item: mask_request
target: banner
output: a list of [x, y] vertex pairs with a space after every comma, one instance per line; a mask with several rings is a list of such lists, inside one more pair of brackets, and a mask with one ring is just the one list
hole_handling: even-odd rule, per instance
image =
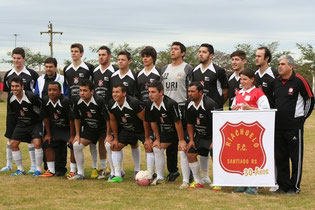
[[275, 110], [246, 110], [241, 111], [213, 111], [213, 186], [252, 186], [271, 187], [275, 186], [275, 173], [274, 150], [274, 136]]

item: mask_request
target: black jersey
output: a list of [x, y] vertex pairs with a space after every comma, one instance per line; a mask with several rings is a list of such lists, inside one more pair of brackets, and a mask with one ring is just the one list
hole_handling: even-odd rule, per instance
[[240, 83], [240, 77], [237, 78], [235, 72], [234, 73], [230, 75], [228, 81], [229, 89], [228, 93], [229, 91], [229, 108], [230, 108], [237, 92], [242, 89], [242, 87]]
[[145, 69], [142, 70], [138, 73], [137, 78], [137, 89], [139, 98], [141, 101], [148, 102], [150, 101], [148, 88], [148, 84], [152, 83], [154, 81], [160, 81], [161, 77], [160, 71], [155, 68], [155, 65], [150, 71], [148, 75], [145, 70]]
[[314, 96], [310, 87], [306, 80], [301, 76], [293, 72], [292, 76], [287, 80], [283, 80], [280, 76], [275, 79], [274, 84], [275, 108], [277, 109], [276, 116], [276, 121], [275, 119], [277, 129], [298, 129], [302, 128], [306, 118], [310, 116], [314, 106]]
[[6, 72], [6, 73], [4, 77], [4, 86], [3, 91], [8, 92], [12, 91], [11, 90], [11, 79], [17, 76], [21, 77], [23, 79], [24, 89], [25, 90], [34, 92], [35, 88], [36, 82], [39, 76], [38, 73], [31, 69], [24, 67], [18, 74], [14, 68]]
[[175, 126], [175, 122], [181, 120], [181, 114], [179, 108], [179, 107], [176, 101], [165, 95], [164, 95], [161, 103], [159, 107], [153, 102], [150, 102], [145, 114], [145, 120], [148, 122], [156, 122], [159, 126], [160, 138], [163, 139], [178, 139], [177, 132]]
[[273, 95], [274, 83], [275, 78], [278, 76], [278, 71], [270, 67], [262, 74], [260, 74], [260, 70], [258, 69], [255, 73], [255, 77], [256, 87], [262, 89], [268, 99], [270, 106], [270, 108], [274, 108], [275, 107], [275, 103]]
[[94, 66], [88, 63], [82, 62], [81, 63], [76, 69], [72, 64], [65, 66], [64, 71], [64, 75], [65, 81], [69, 89], [69, 96], [72, 104], [73, 103], [74, 103], [79, 95], [79, 82], [84, 79], [88, 79], [92, 80], [93, 70], [94, 70]]
[[17, 118], [17, 121], [16, 126], [19, 127], [25, 127], [39, 122], [40, 120], [39, 113], [40, 115], [41, 100], [38, 95], [37, 95], [30, 91], [24, 91], [23, 89], [23, 96], [20, 102], [17, 97], [11, 93], [10, 94], [9, 93], [7, 106], [8, 112], [12, 112], [16, 114]]
[[123, 76], [120, 75], [120, 70], [118, 70], [112, 74], [111, 81], [111, 89], [112, 91], [112, 87], [118, 84], [122, 84], [126, 87], [127, 91], [127, 95], [134, 96], [136, 96], [137, 83], [136, 82], [136, 74], [132, 71], [129, 69], [127, 73]]
[[187, 124], [191, 124], [194, 126], [194, 130], [197, 136], [201, 138], [208, 138], [212, 139], [212, 115], [211, 111], [217, 109], [217, 105], [214, 100], [209, 97], [205, 95], [204, 94], [198, 106], [196, 107], [194, 102], [189, 100], [186, 103], [186, 120]]
[[141, 133], [145, 132], [144, 131], [143, 124], [142, 120], [138, 118], [137, 114], [141, 112], [144, 108], [144, 105], [137, 98], [127, 95], [125, 99], [124, 104], [120, 107], [118, 103], [112, 99], [109, 102], [109, 112], [114, 115], [117, 121], [119, 126], [118, 127], [119, 132], [123, 129], [130, 132]]
[[105, 100], [97, 95], [96, 94], [92, 96], [92, 97], [88, 103], [87, 103], [82, 99], [80, 97], [74, 105], [74, 109], [73, 110], [75, 119], [80, 119], [81, 121], [81, 127], [92, 129], [100, 129], [104, 128], [105, 125], [106, 127], [106, 120], [109, 120], [108, 112], [106, 107], [105, 104]]
[[227, 89], [228, 87], [228, 82], [226, 74], [224, 69], [212, 63], [210, 63], [210, 65], [204, 70], [202, 70], [202, 64], [198, 65], [193, 71], [192, 77], [192, 81], [199, 81], [204, 87], [204, 93], [211, 98], [217, 103], [218, 107], [219, 108], [223, 108], [223, 100], [224, 102], [223, 93], [223, 89]]
[[69, 128], [70, 125], [69, 122], [72, 118], [70, 106], [70, 100], [62, 94], [61, 94], [58, 100], [55, 104], [46, 96], [43, 98], [41, 110], [41, 119], [48, 118], [50, 122], [50, 127], [63, 128]]
[[109, 99], [113, 98], [112, 97], [112, 92], [110, 84], [112, 74], [116, 71], [115, 67], [113, 65], [109, 65], [107, 69], [103, 71], [101, 68], [101, 66], [96, 67], [93, 72], [93, 81], [95, 85], [95, 93], [105, 99], [105, 102], [108, 103]]

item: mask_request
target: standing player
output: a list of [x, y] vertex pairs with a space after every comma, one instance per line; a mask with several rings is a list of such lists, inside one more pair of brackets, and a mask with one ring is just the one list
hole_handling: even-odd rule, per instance
[[17, 166], [17, 170], [11, 176], [26, 175], [22, 163], [22, 155], [18, 145], [22, 142], [34, 143], [35, 151], [36, 170], [33, 176], [39, 176], [41, 173], [41, 168], [43, 157], [43, 151], [41, 146], [42, 128], [42, 123], [39, 117], [41, 102], [40, 98], [32, 92], [23, 90], [24, 88], [23, 79], [20, 77], [15, 77], [11, 79], [11, 89], [12, 93], [9, 94], [8, 101], [8, 111], [14, 112], [17, 117], [16, 125], [13, 132], [11, 139], [11, 145], [13, 158]]
[[126, 87], [122, 84], [113, 86], [113, 99], [111, 99], [109, 103], [110, 121], [110, 125], [114, 135], [114, 139], [111, 146], [112, 152], [112, 158], [114, 166], [115, 172], [115, 176], [108, 182], [122, 182], [121, 165], [122, 155], [121, 150], [130, 143], [132, 150], [132, 156], [135, 164], [134, 171], [134, 178], [140, 169], [140, 149], [139, 145], [138, 140], [144, 141], [144, 129], [143, 124], [145, 111], [144, 106], [139, 100], [131, 96], [127, 95]]
[[[4, 79], [4, 85], [3, 90], [9, 94], [11, 90], [11, 82], [12, 78], [18, 76], [23, 79], [24, 89], [30, 91], [34, 92], [35, 85], [38, 77], [38, 74], [33, 70], [25, 67], [25, 52], [23, 48], [17, 47], [12, 52], [13, 62], [14, 68], [10, 70], [5, 74]], [[6, 154], [7, 152], [7, 165], [0, 170], [0, 172], [10, 171], [12, 168], [12, 160], [13, 160], [11, 147], [10, 146], [10, 140], [14, 129], [16, 124], [16, 120], [17, 116], [13, 113], [7, 112], [6, 127], [6, 131], [5, 135], [8, 139]], [[30, 169], [27, 173], [33, 173], [36, 171], [36, 167], [35, 154], [34, 145], [30, 143], [28, 146], [29, 153], [31, 161], [31, 165]]]
[[[187, 99], [187, 89], [188, 85], [191, 80], [193, 67], [182, 60], [186, 53], [186, 47], [182, 43], [178, 42], [173, 42], [171, 48], [170, 56], [172, 60], [172, 63], [167, 65], [162, 68], [162, 80], [164, 87], [164, 94], [177, 102], [184, 119], [185, 119], [185, 103]], [[167, 165], [169, 172], [168, 181], [175, 181], [179, 174], [177, 166], [177, 162], [178, 144], [171, 144], [167, 149]], [[183, 151], [180, 152], [183, 177], [183, 183], [189, 183], [189, 169], [188, 160], [186, 155]], [[182, 123], [185, 130], [185, 121], [182, 122]]]
[[234, 72], [229, 76], [228, 81], [229, 91], [228, 89], [229, 97], [229, 108], [230, 108], [234, 99], [236, 93], [242, 88], [240, 84], [240, 77], [239, 73], [244, 69], [244, 65], [246, 64], [246, 54], [244, 51], [240, 50], [235, 50], [230, 56], [230, 57], [232, 61], [232, 68]]
[[[211, 111], [216, 109], [217, 107], [216, 103], [209, 97], [203, 94], [203, 86], [198, 82], [193, 82], [189, 85], [188, 92], [189, 99], [186, 103], [186, 109], [187, 129], [189, 137], [189, 143], [187, 147], [189, 166], [193, 174], [195, 182], [190, 185], [188, 189], [198, 188], [202, 188], [204, 183], [209, 183], [209, 176], [205, 170], [201, 170], [202, 175], [200, 173], [200, 166], [198, 162], [197, 155], [200, 154], [200, 160], [204, 157], [208, 157], [209, 153], [212, 143], [212, 115]], [[200, 165], [208, 162], [200, 161]], [[206, 168], [209, 166], [203, 166], [202, 168]]]
[[84, 179], [84, 155], [83, 151], [84, 147], [90, 144], [96, 144], [100, 139], [104, 142], [105, 135], [110, 137], [109, 126], [109, 121], [108, 113], [107, 109], [105, 105], [105, 100], [94, 93], [94, 85], [92, 81], [87, 79], [80, 82], [80, 97], [78, 101], [74, 104], [74, 121], [76, 134], [74, 140], [73, 146], [75, 158], [77, 164], [78, 170], [78, 174], [68, 179], [71, 180], [77, 180]]
[[70, 100], [65, 96], [61, 93], [62, 87], [59, 82], [55, 81], [51, 81], [47, 87], [48, 91], [48, 96], [44, 96], [41, 111], [41, 116], [44, 122], [45, 128], [45, 134], [43, 140], [43, 146], [45, 153], [48, 169], [44, 174], [40, 175], [40, 177], [51, 177], [55, 175], [59, 176], [63, 176], [66, 172], [67, 152], [67, 141], [73, 141], [75, 132], [74, 131], [74, 126], [70, 106]]

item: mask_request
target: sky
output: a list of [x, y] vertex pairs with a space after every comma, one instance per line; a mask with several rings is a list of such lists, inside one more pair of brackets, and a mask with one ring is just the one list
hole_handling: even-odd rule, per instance
[[[77, 42], [82, 43], [85, 48], [84, 56], [90, 59], [97, 58], [97, 54], [89, 52], [88, 47], [106, 45], [110, 43], [119, 44], [127, 43], [134, 47], [149, 45], [155, 47], [158, 51], [166, 49], [168, 45], [174, 41], [180, 41], [186, 45], [198, 45], [202, 43], [211, 43], [215, 49], [228, 53], [234, 52], [236, 44], [243, 43], [251, 44], [255, 47], [262, 43], [270, 43], [277, 40], [280, 44], [279, 50], [289, 50], [297, 57], [299, 53], [296, 47], [296, 43], [315, 45], [315, 1], [307, 0], [294, 1], [290, 0], [203, 0], [128, 0], [124, 1], [110, 0], [66, 0], [56, 0], [52, 1], [42, 0], [13, 0], [7, 1], [1, 0], [0, 5], [0, 59], [11, 59], [5, 54], [15, 47], [15, 33], [17, 46], [28, 47], [33, 51], [50, 56], [49, 39], [49, 34], [39, 34], [48, 30], [49, 21], [53, 22], [53, 31], [64, 33], [54, 35], [54, 56], [62, 66], [64, 59], [70, 59], [70, 44]], [[0, 64], [0, 70], [8, 70], [11, 66]]]

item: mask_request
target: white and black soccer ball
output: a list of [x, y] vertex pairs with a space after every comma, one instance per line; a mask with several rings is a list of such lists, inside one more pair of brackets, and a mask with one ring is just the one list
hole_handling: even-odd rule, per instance
[[152, 176], [150, 172], [146, 170], [142, 170], [137, 173], [135, 178], [138, 185], [142, 186], [146, 186], [150, 185], [150, 184], [152, 180]]

